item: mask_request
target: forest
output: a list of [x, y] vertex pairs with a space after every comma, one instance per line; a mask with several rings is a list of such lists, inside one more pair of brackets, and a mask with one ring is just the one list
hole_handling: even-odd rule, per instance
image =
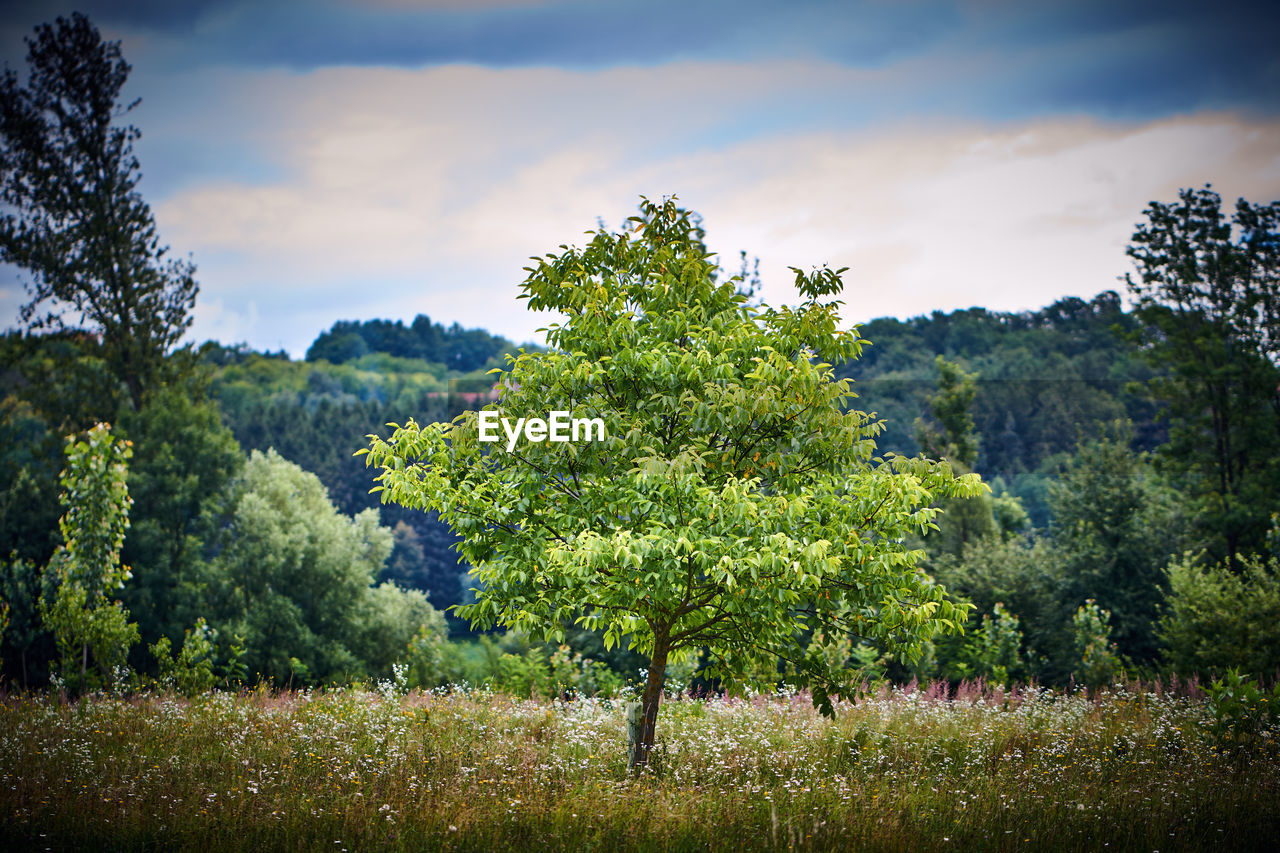
[[[974, 309], [862, 321], [843, 269], [795, 270], [795, 305], [765, 306], [752, 279], [721, 270], [696, 212], [646, 198], [626, 225], [534, 261], [520, 290], [530, 309], [560, 312], [544, 343], [523, 343], [427, 317], [333, 321], [299, 359], [188, 335], [199, 290], [192, 262], [168, 259], [140, 193], [132, 130], [98, 121], [96, 136], [50, 105], [59, 98], [112, 105], [128, 68], [81, 15], [37, 30], [31, 88], [8, 75], [0, 86], [3, 182], [0, 257], [26, 272], [30, 299], [0, 339], [0, 765], [4, 816], [31, 846], [49, 825], [72, 847], [122, 817], [121, 845], [195, 844], [212, 809], [224, 847], [288, 846], [346, 832], [365, 845], [434, 843], [469, 825], [472, 849], [511, 846], [537, 831], [567, 847], [651, 842], [669, 832], [679, 848], [700, 846], [709, 820], [748, 846], [824, 848], [848, 837], [896, 850], [892, 827], [846, 805], [883, 796], [903, 826], [1001, 848], [1054, 824], [1087, 846], [1095, 815], [1130, 815], [1135, 849], [1184, 831], [1192, 846], [1261, 844], [1275, 826], [1255, 797], [1274, 797], [1280, 678], [1280, 202], [1224, 201], [1207, 185], [1136, 211], [1123, 288], [1016, 313]], [[474, 439], [478, 409], [525, 414], [557, 408], [602, 416], [611, 433], [596, 444], [489, 451]], [[92, 757], [65, 777], [110, 779], [91, 807], [73, 791], [41, 799], [80, 747]], [[662, 807], [624, 780], [644, 777], [666, 798], [719, 785], [728, 799]], [[167, 777], [154, 763], [168, 741], [215, 784]], [[1203, 761], [1198, 819], [1179, 805], [1182, 766]], [[103, 73], [68, 76], [87, 42]], [[116, 179], [100, 183], [82, 157], [110, 163]], [[261, 789], [275, 791], [271, 804], [230, 805]], [[346, 805], [315, 812], [320, 793]], [[236, 746], [210, 748], [230, 726]]]
[[[135, 446], [128, 467], [131, 526], [120, 555], [135, 577], [121, 589], [121, 601], [140, 628], [130, 659], [134, 671], [157, 676], [161, 664], [145, 650], [165, 637], [175, 648], [202, 617], [224, 662], [236, 640], [245, 652], [246, 682], [309, 683], [388, 676], [422, 628], [463, 647], [415, 670], [425, 687], [465, 679], [534, 678], [548, 694], [557, 645], [475, 632], [450, 609], [468, 600], [469, 579], [449, 527], [434, 514], [379, 503], [372, 471], [356, 453], [373, 434], [407, 418], [447, 421], [493, 396], [494, 377], [484, 375], [517, 347], [480, 330], [447, 329], [420, 315], [414, 322], [340, 322], [319, 334], [305, 361], [211, 342], [168, 356], [174, 375], [141, 410], [132, 410], [123, 385], [112, 395], [104, 345], [84, 331], [4, 335], [3, 495], [0, 510], [9, 624], [4, 637], [4, 676], [14, 684], [47, 685], [56, 648], [39, 615], [42, 577], [59, 544], [59, 474], [65, 466], [64, 437], [106, 421]], [[932, 451], [980, 474], [992, 493], [951, 507], [921, 541], [934, 576], [976, 606], [967, 632], [908, 669], [870, 642], [847, 649], [849, 662], [898, 679], [995, 677], [1055, 684], [1112, 678], [1119, 672], [1209, 676], [1237, 666], [1267, 678], [1280, 666], [1279, 597], [1273, 562], [1280, 534], [1274, 502], [1227, 508], [1222, 493], [1189, 489], [1213, 474], [1212, 436], [1172, 410], [1177, 401], [1159, 383], [1171, 370], [1143, 346], [1141, 313], [1123, 310], [1118, 293], [1107, 291], [1088, 301], [1070, 297], [1038, 311], [1004, 315], [979, 309], [863, 323], [864, 354], [836, 370], [854, 382], [858, 406], [886, 422], [878, 448], [908, 455]], [[301, 520], [308, 529], [300, 554], [333, 536], [376, 555], [359, 565], [327, 566], [315, 556], [234, 553], [255, 523], [263, 540]], [[313, 589], [315, 581], [337, 584], [318, 601], [258, 600], [256, 614], [233, 603], [252, 566], [262, 587]], [[239, 518], [236, 508], [280, 476], [297, 483], [298, 504], [281, 503], [272, 517]], [[1275, 495], [1274, 444], [1242, 448], [1234, 469], [1263, 481], [1239, 485]], [[597, 637], [571, 636], [572, 654], [609, 665], [618, 685], [633, 675], [634, 657], [605, 653]], [[481, 637], [531, 661], [532, 671], [470, 649]], [[351, 631], [376, 632], [395, 637], [378, 650], [346, 650]], [[1077, 650], [1097, 640], [1111, 672], [1088, 674]], [[367, 586], [363, 615], [326, 611], [319, 601], [346, 608], [345, 596]], [[1259, 420], [1274, 419], [1274, 394], [1253, 403]], [[1231, 549], [1219, 517], [1239, 525]], [[1081, 634], [1079, 613], [1091, 613], [1094, 635]], [[440, 362], [404, 354], [444, 354]]]

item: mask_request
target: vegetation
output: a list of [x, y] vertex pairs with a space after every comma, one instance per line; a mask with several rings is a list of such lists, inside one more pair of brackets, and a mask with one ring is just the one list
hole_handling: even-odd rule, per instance
[[[976, 309], [838, 328], [840, 271], [797, 272], [800, 305], [768, 309], [753, 298], [754, 276], [727, 278], [707, 253], [700, 219], [668, 202], [645, 205], [625, 229], [536, 260], [523, 289], [532, 307], [562, 312], [544, 350], [427, 319], [341, 321], [318, 336], [305, 361], [214, 342], [179, 349], [197, 291], [193, 263], [167, 260], [145, 201], [119, 94], [130, 67], [81, 15], [36, 28], [27, 82], [8, 70], [0, 82], [0, 253], [32, 277], [19, 331], [0, 336], [0, 808], [8, 847], [507, 847], [700, 848], [713, 840], [746, 848], [992, 849], [1107, 846], [1269, 849], [1276, 832], [1280, 578], [1280, 205], [1239, 201], [1229, 216], [1209, 187], [1149, 205], [1129, 247], [1128, 312], [1114, 291], [1015, 314]], [[606, 422], [602, 443], [481, 446], [477, 413], [532, 418], [559, 409]], [[621, 738], [638, 726], [633, 763]]]
[[421, 313], [407, 327], [400, 321], [375, 320], [362, 322], [340, 321], [317, 338], [306, 354], [306, 361], [326, 360], [334, 364], [358, 361], [373, 353], [385, 354], [395, 358], [419, 360], [440, 365], [463, 372], [501, 365], [502, 356], [514, 349], [511, 342], [478, 329], [466, 330], [455, 323], [447, 329]]
[[318, 479], [274, 453], [253, 452], [232, 489], [226, 542], [207, 567], [207, 606], [211, 622], [224, 636], [241, 638], [249, 671], [276, 683], [345, 681], [370, 675], [385, 676], [420, 628], [433, 622], [433, 610], [422, 593], [373, 583], [392, 548], [392, 533], [378, 523], [376, 511], [367, 510], [350, 519], [334, 509]]
[[1275, 559], [1247, 558], [1238, 572], [1225, 563], [1207, 565], [1189, 554], [1167, 567], [1169, 593], [1159, 623], [1158, 635], [1166, 658], [1176, 671], [1207, 676], [1220, 675], [1229, 669], [1270, 676], [1280, 670], [1280, 566]]
[[[974, 391], [969, 404], [977, 450], [973, 467], [998, 495], [1006, 491], [1020, 500], [1034, 527], [1045, 528], [1051, 520], [1048, 491], [1062, 464], [1075, 454], [1077, 444], [1094, 438], [1117, 420], [1132, 421], [1134, 450], [1151, 451], [1167, 440], [1168, 424], [1156, 419], [1158, 409], [1155, 400], [1132, 391], [1156, 375], [1131, 342], [1116, 334], [1136, 328], [1134, 315], [1125, 312], [1117, 293], [1107, 290], [1090, 301], [1068, 297], [1038, 311], [1007, 313], [976, 308], [901, 320], [883, 317], [860, 326], [860, 334], [871, 342], [858, 359], [837, 367], [838, 375], [854, 380], [860, 406], [876, 414], [886, 424], [878, 443], [882, 449], [912, 455], [923, 450], [916, 421], [927, 414], [943, 380], [936, 360], [939, 355], [972, 378]], [[935, 430], [942, 426], [937, 415], [923, 422]]]
[[1207, 187], [1201, 190], [1183, 190], [1177, 203], [1151, 202], [1127, 252], [1136, 264], [1138, 277], [1127, 276], [1128, 288], [1138, 301], [1135, 314], [1142, 323], [1139, 341], [1152, 362], [1170, 368], [1149, 385], [1152, 395], [1168, 404], [1168, 413], [1176, 419], [1160, 458], [1176, 483], [1198, 499], [1200, 531], [1214, 556], [1238, 563], [1241, 556], [1257, 552], [1264, 544], [1280, 479], [1280, 247], [1280, 202], [1255, 205], [1241, 198], [1230, 221], [1223, 216], [1220, 197]]
[[[452, 547], [457, 538], [435, 515], [380, 506], [376, 496], [369, 494], [374, 481], [363, 460], [354, 456], [370, 433], [386, 433], [386, 423], [403, 421], [409, 412], [426, 421], [449, 419], [490, 399], [494, 380], [480, 371], [462, 374], [443, 365], [376, 352], [337, 366], [326, 362], [293, 362], [282, 355], [275, 356], [209, 343], [201, 349], [202, 360], [213, 370], [209, 388], [232, 434], [245, 451], [272, 449], [320, 478], [339, 511], [352, 516], [367, 508], [378, 508], [383, 524], [393, 529], [396, 544], [381, 578], [425, 591], [439, 610], [464, 602], [465, 574]], [[451, 620], [454, 633], [465, 631], [460, 620]]]
[[153, 213], [136, 189], [142, 174], [131, 147], [140, 135], [136, 127], [112, 125], [137, 105], [120, 106], [117, 100], [131, 70], [120, 54], [119, 43], [104, 42], [85, 16], [78, 13], [38, 27], [28, 43], [29, 84], [23, 88], [15, 71], [6, 69], [0, 81], [0, 200], [9, 209], [0, 219], [0, 258], [29, 272], [32, 301], [22, 309], [22, 319], [38, 328], [62, 328], [68, 313], [102, 336], [104, 361], [124, 384], [135, 410], [175, 361], [165, 359], [189, 326], [197, 290], [191, 261], [165, 260], [167, 248], [159, 247]]
[[502, 624], [559, 639], [569, 623], [602, 630], [607, 646], [623, 641], [649, 657], [636, 764], [647, 761], [669, 661], [703, 653], [703, 675], [734, 691], [752, 683], [775, 684], [779, 658], [790, 665], [790, 679], [813, 688], [814, 701], [829, 712], [829, 693], [850, 691], [846, 669], [805, 648], [811, 633], [857, 633], [914, 659], [934, 633], [956, 631], [964, 615], [916, 565], [922, 554], [904, 546], [905, 536], [929, 527], [934, 497], [976, 495], [981, 487], [975, 476], [954, 478], [950, 467], [922, 459], [874, 458], [876, 425], [845, 405], [850, 393], [820, 358], [855, 358], [862, 343], [855, 332], [839, 332], [835, 303], [822, 300], [840, 293], [839, 271], [797, 272], [797, 286], [807, 301], [793, 310], [756, 307], [711, 263], [698, 225], [672, 201], [645, 203], [620, 235], [598, 230], [587, 246], [539, 261], [522, 288], [532, 310], [558, 310], [568, 318], [548, 331], [549, 351], [513, 357], [499, 401], [486, 409], [514, 422], [563, 411], [601, 419], [603, 435], [584, 444], [529, 441], [488, 449], [475, 411], [446, 424], [419, 425], [411, 420], [386, 440], [373, 435], [369, 454], [385, 501], [439, 512], [462, 537], [460, 548], [483, 585], [475, 602], [460, 611], [482, 629]]
[[[1247, 637], [1268, 618], [1250, 603], [1267, 598], [1265, 576], [1243, 569], [1248, 553], [1225, 568], [1212, 627], [1183, 603], [1188, 585], [1173, 586], [1184, 552], [1209, 551], [1196, 565], [1215, 565], [1222, 540], [1208, 533], [1217, 497], [1195, 494], [1161, 442], [1186, 425], [1173, 405], [1159, 410], [1145, 378], [1164, 376], [1158, 363], [1144, 360], [1138, 317], [1123, 312], [1112, 293], [1089, 302], [1066, 300], [1039, 312], [1016, 315], [969, 311], [907, 321], [874, 321], [861, 328], [881, 333], [835, 375], [858, 376], [859, 404], [878, 409], [881, 449], [912, 453], [922, 446], [960, 471], [971, 469], [990, 481], [994, 492], [941, 505], [940, 530], [909, 544], [926, 549], [929, 575], [976, 609], [964, 638], [934, 638], [914, 664], [894, 658], [887, 645], [864, 637], [845, 648], [828, 632], [800, 636], [806, 655], [829, 657], [831, 666], [898, 677], [1005, 677], [1066, 685], [1083, 670], [1073, 619], [1088, 599], [1106, 614], [1119, 666], [1127, 672], [1221, 673], [1233, 665], [1270, 679], [1277, 665], [1215, 638]], [[0, 566], [8, 624], [0, 641], [5, 677], [22, 684], [46, 684], [58, 655], [54, 636], [39, 614], [44, 571], [60, 544], [58, 495], [64, 436], [106, 420], [134, 444], [127, 485], [134, 501], [121, 561], [135, 572], [118, 596], [140, 631], [128, 661], [136, 671], [156, 676], [161, 665], [149, 650], [164, 637], [176, 651], [201, 617], [216, 634], [220, 665], [245, 630], [245, 613], [228, 609], [223, 571], [246, 451], [269, 451], [318, 477], [338, 513], [349, 518], [372, 508], [393, 543], [386, 560], [371, 563], [371, 590], [384, 581], [428, 594], [433, 613], [471, 601], [454, 531], [437, 514], [378, 504], [372, 472], [354, 455], [369, 432], [391, 436], [383, 424], [416, 412], [423, 423], [445, 422], [492, 401], [496, 377], [373, 351], [346, 363], [299, 362], [238, 347], [204, 346], [198, 371], [175, 375], [138, 409], [109, 389], [119, 387], [104, 344], [87, 335], [63, 332], [39, 336], [10, 334], [1, 338], [4, 452], [0, 460]], [[409, 660], [409, 644], [422, 626], [396, 628], [397, 648], [355, 653], [346, 634], [332, 641], [352, 654], [345, 668], [314, 664], [302, 642], [269, 665], [246, 650], [249, 682], [268, 673], [280, 683], [386, 675], [395, 659]], [[415, 649], [436, 649], [438, 663], [418, 666], [424, 685], [499, 678], [498, 663], [464, 667], [479, 654], [463, 623], [451, 613], [439, 640], [433, 614]], [[623, 649], [604, 649], [601, 633], [570, 628], [564, 636], [571, 654], [608, 666], [620, 684], [634, 677], [645, 661]], [[549, 668], [561, 641], [502, 652]], [[1002, 405], [1025, 406], [1020, 390], [1044, 405], [1010, 421], [990, 414]], [[1045, 364], [1070, 381], [1013, 380], [1029, 364]], [[1271, 517], [1255, 559], [1266, 562], [1280, 530]], [[785, 666], [755, 670], [766, 678], [797, 679]], [[1173, 652], [1172, 613], [1187, 627]], [[1017, 656], [1006, 654], [1012, 621], [1017, 620]], [[728, 686], [706, 670], [700, 684]], [[351, 623], [335, 615], [324, 630]]]
[[[54, 635], [58, 651], [56, 683], [69, 683], [80, 691], [92, 685], [110, 684], [124, 664], [128, 650], [139, 635], [120, 602], [111, 598], [132, 577], [128, 567], [120, 564], [120, 552], [129, 523], [130, 499], [126, 484], [127, 461], [131, 452], [127, 442], [118, 442], [102, 423], [90, 430], [85, 441], [69, 439], [60, 500], [66, 511], [59, 524], [64, 544], [56, 551], [44, 573], [44, 591], [39, 600], [40, 617]], [[97, 678], [90, 678], [89, 666], [92, 661]]]
[[1276, 723], [1238, 717], [1257, 744], [1243, 756], [1230, 747], [1237, 705], [1221, 690], [1222, 725], [1203, 700], [1183, 692], [1132, 687], [1087, 695], [966, 687], [952, 700], [940, 688], [884, 690], [855, 704], [838, 702], [833, 720], [818, 715], [807, 696], [786, 694], [740, 699], [672, 697], [650, 772], [632, 780], [618, 744], [625, 726], [622, 702], [521, 700], [484, 691], [400, 694], [389, 684], [370, 690], [205, 693], [189, 701], [163, 693], [63, 703], [46, 696], [7, 697], [0, 705], [0, 803], [8, 849], [139, 848], [293, 849], [608, 850], [823, 850], [1270, 849], [1280, 825], [1279, 759]]

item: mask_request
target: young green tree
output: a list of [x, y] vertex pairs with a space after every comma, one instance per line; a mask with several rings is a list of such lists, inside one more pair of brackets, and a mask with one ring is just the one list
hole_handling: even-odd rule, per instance
[[984, 615], [980, 626], [971, 640], [971, 652], [975, 673], [987, 679], [1006, 686], [1014, 679], [1026, 677], [1023, 655], [1024, 644], [1019, 618], [1007, 610], [1001, 601], [994, 605], [991, 615]]
[[60, 676], [78, 690], [90, 686], [89, 662], [93, 661], [103, 679], [110, 679], [116, 667], [124, 665], [130, 646], [138, 640], [138, 632], [121, 603], [110, 598], [131, 576], [130, 569], [120, 564], [120, 552], [129, 523], [130, 499], [127, 488], [127, 462], [132, 452], [128, 442], [115, 439], [107, 424], [97, 424], [81, 441], [72, 436], [67, 441], [67, 466], [61, 478], [62, 492], [59, 499], [66, 510], [58, 525], [64, 541], [46, 569], [46, 575], [56, 588], [54, 596], [42, 595], [39, 606], [42, 617], [55, 636], [60, 659]]
[[1127, 251], [1137, 267], [1138, 276], [1125, 275], [1129, 290], [1137, 302], [1134, 312], [1144, 325], [1140, 340], [1153, 361], [1167, 372], [1151, 384], [1155, 396], [1169, 405], [1170, 439], [1160, 460], [1201, 507], [1202, 532], [1214, 556], [1236, 563], [1239, 555], [1262, 551], [1275, 496], [1280, 484], [1280, 202], [1255, 205], [1241, 198], [1230, 220], [1223, 215], [1220, 196], [1207, 187], [1200, 190], [1183, 189], [1176, 204], [1150, 203]]
[[1123, 672], [1123, 663], [1116, 646], [1111, 640], [1110, 612], [1099, 607], [1093, 599], [1088, 599], [1077, 610], [1071, 621], [1075, 641], [1076, 661], [1073, 673], [1079, 682], [1094, 690], [1111, 685]]
[[131, 69], [121, 56], [118, 42], [105, 42], [83, 14], [39, 26], [27, 41], [30, 78], [26, 87], [9, 68], [0, 79], [0, 201], [6, 209], [0, 217], [0, 258], [29, 272], [32, 301], [22, 309], [22, 320], [36, 327], [59, 328], [69, 313], [101, 335], [108, 362], [117, 380], [125, 384], [135, 410], [171, 364], [164, 359], [188, 327], [197, 291], [192, 262], [164, 259], [168, 249], [160, 247], [153, 214], [136, 189], [141, 176], [132, 148], [140, 133], [135, 127], [113, 124], [137, 105], [119, 106], [118, 97]]
[[923, 554], [904, 545], [904, 538], [931, 525], [936, 497], [979, 493], [976, 475], [957, 477], [945, 462], [874, 456], [879, 423], [845, 405], [852, 395], [826, 361], [857, 357], [864, 341], [838, 325], [839, 271], [795, 272], [802, 305], [777, 309], [751, 305], [734, 280], [722, 278], [695, 219], [672, 201], [644, 202], [621, 233], [593, 232], [588, 245], [537, 259], [521, 289], [532, 310], [558, 310], [567, 319], [548, 328], [549, 351], [513, 357], [500, 400], [484, 411], [509, 419], [543, 417], [555, 410], [604, 421], [606, 437], [598, 441], [486, 443], [474, 410], [448, 423], [403, 425], [387, 441], [371, 435], [367, 462], [378, 467], [383, 501], [440, 512], [462, 539], [459, 547], [480, 583], [477, 601], [460, 609], [477, 626], [505, 625], [559, 639], [570, 624], [603, 629], [607, 643], [627, 642], [649, 658], [635, 764], [647, 762], [668, 664], [705, 650], [706, 675], [735, 690], [786, 659], [822, 709], [831, 712], [829, 693], [853, 687], [807, 639], [815, 631], [853, 633], [910, 656], [939, 631], [957, 630], [963, 614], [917, 565]]

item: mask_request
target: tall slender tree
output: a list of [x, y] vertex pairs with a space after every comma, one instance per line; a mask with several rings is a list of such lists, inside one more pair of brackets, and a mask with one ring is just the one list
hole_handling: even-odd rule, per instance
[[1152, 386], [1156, 397], [1168, 404], [1171, 441], [1159, 458], [1187, 492], [1201, 503], [1204, 532], [1215, 555], [1237, 563], [1237, 555], [1263, 549], [1274, 498], [1280, 488], [1280, 289], [1280, 201], [1257, 205], [1240, 198], [1230, 219], [1222, 212], [1220, 196], [1208, 187], [1197, 190], [1183, 189], [1176, 204], [1153, 202], [1146, 209], [1147, 222], [1138, 225], [1127, 251], [1137, 267], [1138, 276], [1125, 275], [1142, 327], [1140, 338], [1153, 362], [1167, 370]]
[[147, 392], [164, 378], [165, 358], [189, 326], [197, 289], [191, 260], [166, 259], [167, 248], [160, 245], [152, 212], [137, 190], [142, 173], [132, 145], [141, 135], [136, 127], [116, 123], [139, 103], [120, 104], [120, 94], [132, 67], [122, 58], [118, 42], [105, 42], [86, 17], [77, 13], [37, 27], [28, 44], [29, 81], [23, 86], [16, 71], [6, 68], [0, 82], [0, 201], [9, 210], [0, 216], [0, 259], [27, 270], [31, 300], [21, 311], [21, 320], [33, 329], [59, 328], [74, 320], [100, 335], [108, 361], [116, 377], [126, 385], [134, 409], [140, 408]]
[[130, 442], [117, 440], [107, 424], [97, 424], [82, 440], [70, 435], [66, 445], [67, 467], [62, 475], [60, 501], [66, 511], [58, 523], [64, 542], [46, 569], [46, 593], [39, 602], [40, 615], [56, 637], [62, 677], [81, 690], [92, 684], [88, 668], [91, 660], [103, 679], [110, 678], [115, 668], [125, 664], [129, 647], [138, 640], [137, 626], [130, 622], [127, 610], [113, 597], [131, 576], [130, 568], [120, 563], [120, 553], [129, 523], [129, 512], [132, 502], [127, 489], [127, 462], [132, 453]]

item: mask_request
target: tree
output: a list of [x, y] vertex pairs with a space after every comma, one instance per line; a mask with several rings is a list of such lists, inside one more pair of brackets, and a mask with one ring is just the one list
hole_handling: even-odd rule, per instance
[[974, 469], [978, 456], [979, 440], [971, 410], [976, 391], [977, 375], [964, 372], [962, 366], [939, 355], [935, 361], [939, 373], [937, 393], [929, 398], [928, 404], [937, 427], [921, 418], [916, 421], [916, 437], [923, 453], [935, 458], [946, 459], [968, 471]]
[[[965, 373], [959, 364], [948, 361], [939, 354], [935, 361], [939, 374], [937, 393], [928, 398], [928, 407], [937, 426], [919, 417], [915, 423], [917, 441], [923, 453], [933, 458], [947, 460], [955, 470], [965, 473], [972, 471], [978, 458], [979, 440], [970, 410], [976, 393], [975, 374]], [[996, 536], [999, 531], [989, 490], [975, 497], [955, 499], [944, 505], [945, 513], [937, 531], [929, 537], [929, 546], [934, 552], [959, 556], [965, 544], [986, 537]]]
[[30, 82], [23, 88], [15, 71], [6, 68], [0, 83], [0, 200], [9, 210], [0, 217], [0, 259], [28, 270], [32, 300], [21, 311], [22, 320], [36, 328], [59, 328], [69, 312], [101, 336], [107, 360], [116, 378], [125, 384], [135, 410], [167, 369], [165, 358], [189, 326], [197, 290], [191, 261], [166, 260], [167, 247], [160, 247], [154, 217], [136, 189], [142, 175], [132, 147], [141, 134], [135, 127], [113, 125], [138, 104], [118, 105], [120, 93], [130, 71], [116, 42], [105, 42], [83, 14], [36, 27], [34, 38], [27, 38]]
[[5, 629], [0, 636], [9, 647], [17, 650], [23, 686], [28, 686], [28, 651], [45, 630], [39, 620], [39, 606], [41, 583], [41, 567], [13, 554], [8, 561], [0, 561], [0, 603], [6, 615]]
[[229, 528], [222, 548], [210, 566], [210, 622], [222, 637], [242, 636], [248, 673], [286, 683], [294, 673], [308, 673], [306, 680], [324, 681], [387, 674], [395, 655], [403, 653], [422, 625], [432, 623], [432, 609], [420, 591], [407, 592], [389, 584], [372, 585], [392, 548], [392, 533], [378, 524], [377, 510], [367, 509], [352, 518], [338, 513], [317, 477], [272, 452], [253, 452], [243, 469], [231, 499]]
[[123, 592], [123, 600], [138, 623], [142, 642], [148, 647], [165, 635], [175, 646], [206, 609], [207, 595], [201, 587], [205, 556], [217, 548], [218, 515], [225, 505], [225, 490], [244, 462], [243, 453], [212, 403], [198, 401], [185, 389], [166, 388], [153, 395], [139, 412], [125, 411], [118, 425], [119, 433], [133, 441], [134, 451], [129, 470], [129, 491], [133, 499], [130, 532], [121, 556], [138, 574]]
[[1119, 422], [1093, 440], [1080, 443], [1073, 458], [1050, 489], [1053, 515], [1052, 537], [1057, 550], [1061, 602], [1068, 607], [1090, 598], [1111, 613], [1110, 622], [1118, 648], [1127, 656], [1144, 663], [1156, 658], [1155, 623], [1166, 582], [1163, 567], [1189, 543], [1184, 539], [1188, 521], [1178, 495], [1158, 478], [1145, 454], [1131, 452], [1132, 430], [1127, 422]]
[[[962, 638], [944, 637], [936, 643], [935, 656], [942, 674], [955, 680], [977, 674], [994, 675], [994, 665], [986, 648], [987, 630], [995, 631], [997, 636], [1007, 636], [1010, 618], [1016, 618], [1024, 640], [1020, 648], [1026, 673], [1037, 678], [1064, 682], [1071, 671], [1071, 638], [1061, 598], [1060, 558], [1056, 549], [1045, 539], [1018, 536], [1013, 538], [987, 537], [967, 543], [959, 555], [943, 554], [931, 560], [930, 573], [954, 595], [973, 604], [977, 613], [996, 615], [989, 630], [984, 619], [975, 632]], [[1006, 674], [1015, 677], [1024, 674], [1006, 664]]]
[[815, 630], [881, 640], [897, 653], [915, 657], [935, 632], [957, 629], [963, 614], [917, 566], [923, 554], [905, 546], [904, 537], [931, 525], [936, 495], [976, 495], [981, 487], [975, 474], [956, 478], [949, 465], [920, 458], [873, 458], [879, 423], [845, 405], [851, 396], [848, 381], [836, 381], [827, 360], [857, 357], [864, 340], [838, 328], [837, 302], [821, 301], [841, 290], [840, 270], [795, 271], [801, 306], [777, 309], [751, 305], [734, 278], [725, 280], [708, 253], [698, 221], [672, 201], [645, 201], [620, 234], [596, 230], [587, 245], [535, 260], [521, 289], [532, 310], [559, 310], [567, 319], [548, 328], [549, 352], [524, 352], [510, 360], [499, 403], [485, 407], [508, 419], [543, 417], [556, 410], [604, 420], [606, 437], [589, 443], [523, 442], [512, 449], [479, 441], [478, 412], [426, 426], [410, 420], [386, 441], [371, 435], [367, 461], [379, 467], [383, 501], [440, 512], [461, 538], [460, 549], [480, 584], [476, 602], [459, 610], [477, 626], [505, 625], [559, 640], [571, 623], [602, 630], [609, 646], [624, 642], [649, 657], [635, 764], [649, 757], [667, 664], [704, 653], [704, 675], [736, 691], [788, 660], [820, 709], [831, 713], [830, 693], [856, 687], [806, 641]]
[[129, 523], [130, 499], [127, 488], [127, 462], [132, 452], [128, 442], [115, 439], [107, 424], [97, 424], [82, 441], [70, 436], [67, 443], [67, 467], [62, 476], [60, 500], [66, 511], [58, 523], [64, 543], [46, 569], [46, 577], [57, 589], [52, 597], [46, 592], [38, 603], [43, 620], [55, 635], [60, 659], [60, 675], [82, 690], [89, 685], [88, 665], [91, 659], [104, 679], [111, 679], [117, 667], [124, 665], [130, 646], [138, 640], [137, 627], [128, 621], [128, 614], [120, 602], [110, 598], [132, 576], [128, 567], [120, 564], [120, 553]]
[[1123, 663], [1115, 643], [1111, 642], [1110, 612], [1099, 607], [1093, 599], [1087, 599], [1072, 618], [1072, 623], [1076, 652], [1076, 662], [1074, 674], [1080, 682], [1095, 690], [1111, 685], [1117, 676], [1123, 674]]
[[1257, 206], [1241, 198], [1230, 221], [1223, 216], [1219, 194], [1208, 188], [1181, 191], [1177, 204], [1150, 203], [1127, 251], [1137, 267], [1138, 277], [1124, 276], [1144, 327], [1140, 338], [1153, 362], [1168, 370], [1151, 385], [1156, 396], [1168, 404], [1172, 423], [1169, 442], [1161, 457], [1165, 466], [1202, 505], [1204, 527], [1214, 554], [1236, 563], [1240, 554], [1262, 550], [1275, 494], [1280, 490], [1280, 272], [1280, 202]]
[[1023, 658], [1023, 638], [1018, 617], [1010, 613], [1001, 602], [996, 602], [990, 616], [984, 615], [980, 627], [972, 638], [970, 649], [975, 673], [1007, 687], [1013, 679], [1025, 677], [1026, 673]]

